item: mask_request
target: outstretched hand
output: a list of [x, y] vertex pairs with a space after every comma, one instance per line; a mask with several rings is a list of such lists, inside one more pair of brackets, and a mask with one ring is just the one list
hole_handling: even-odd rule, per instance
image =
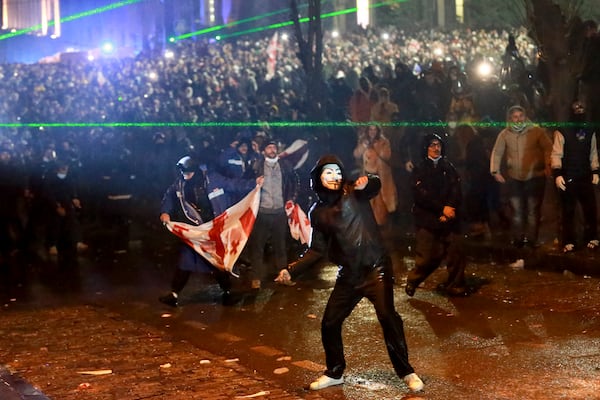
[[296, 284], [292, 281], [291, 276], [288, 270], [284, 268], [285, 269], [281, 269], [278, 275], [274, 280], [276, 282], [284, 285], [291, 286]]
[[164, 224], [162, 225], [166, 225], [166, 223], [170, 222], [170, 215], [166, 213], [162, 213], [160, 216], [160, 221]]

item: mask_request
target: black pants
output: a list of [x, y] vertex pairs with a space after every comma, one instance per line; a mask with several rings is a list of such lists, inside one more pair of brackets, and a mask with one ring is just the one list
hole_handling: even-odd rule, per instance
[[416, 287], [437, 269], [445, 259], [447, 264], [448, 276], [444, 287], [449, 288], [455, 287], [459, 288], [465, 286], [465, 275], [466, 259], [462, 247], [462, 242], [459, 234], [451, 233], [442, 235], [433, 233], [423, 228], [419, 228], [416, 233], [415, 268], [408, 273], [407, 282]]
[[[289, 234], [288, 227], [287, 216], [283, 210], [274, 214], [259, 212], [247, 245], [252, 269], [252, 278], [262, 280], [271, 280], [277, 273], [281, 269], [287, 267], [286, 239]], [[273, 251], [273, 256], [274, 268], [270, 267], [265, 259], [265, 252], [268, 243], [270, 243]]]
[[342, 376], [346, 366], [342, 338], [342, 324], [363, 297], [369, 299], [374, 306], [378, 320], [382, 328], [387, 350], [395, 371], [399, 377], [403, 377], [415, 371], [408, 362], [408, 352], [403, 327], [403, 322], [400, 316], [395, 310], [393, 296], [393, 273], [390, 261], [383, 266], [377, 267], [359, 287], [339, 282], [336, 283], [327, 304], [321, 324], [321, 331], [322, 341], [325, 352], [327, 369], [325, 375], [338, 379]]
[[[179, 294], [184, 288], [189, 280], [192, 272], [183, 270], [179, 268], [176, 268], [171, 284], [171, 290], [175, 293]], [[230, 277], [230, 274], [224, 271], [218, 270], [215, 267], [214, 271], [211, 271], [211, 275], [215, 278], [221, 289], [226, 292], [231, 290], [232, 285]]]
[[561, 222], [561, 240], [563, 245], [576, 243], [575, 224], [574, 225], [577, 202], [581, 205], [581, 209], [583, 216], [583, 237], [585, 244], [591, 240], [598, 239], [597, 234], [597, 214], [595, 193], [593, 185], [590, 180], [569, 182], [565, 191], [559, 190], [562, 209]]

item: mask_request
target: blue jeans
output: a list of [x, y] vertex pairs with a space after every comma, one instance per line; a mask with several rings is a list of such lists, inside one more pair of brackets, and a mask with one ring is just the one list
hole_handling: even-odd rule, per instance
[[537, 177], [522, 181], [511, 179], [507, 180], [509, 200], [513, 211], [513, 217], [511, 231], [515, 239], [520, 240], [527, 238], [531, 242], [537, 242], [539, 234], [539, 230], [541, 219], [541, 208], [544, 196], [546, 180], [546, 177]]

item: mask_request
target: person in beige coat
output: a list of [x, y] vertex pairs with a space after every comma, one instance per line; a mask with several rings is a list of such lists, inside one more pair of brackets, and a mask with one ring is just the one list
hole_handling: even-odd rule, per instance
[[[507, 191], [513, 211], [512, 231], [514, 244], [520, 247], [524, 245], [536, 246], [538, 238], [542, 205], [547, 177], [550, 177], [550, 155], [552, 148], [552, 142], [546, 129], [535, 125], [528, 119], [525, 109], [520, 106], [511, 106], [507, 114], [507, 126], [498, 135], [492, 151], [490, 163], [490, 172], [497, 182], [507, 185]], [[501, 166], [504, 161], [506, 168], [501, 171]]]
[[376, 124], [370, 124], [359, 136], [358, 143], [354, 151], [354, 157], [362, 166], [362, 172], [366, 174], [378, 175], [381, 182], [381, 189], [378, 195], [371, 199], [371, 204], [378, 226], [385, 226], [389, 213], [395, 212], [398, 200], [397, 189], [394, 181], [390, 164], [390, 160], [392, 155], [390, 141], [383, 135], [381, 127]]

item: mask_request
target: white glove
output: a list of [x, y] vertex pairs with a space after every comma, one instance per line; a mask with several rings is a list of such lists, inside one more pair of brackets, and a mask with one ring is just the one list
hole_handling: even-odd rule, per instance
[[566, 183], [563, 176], [559, 176], [555, 178], [555, 184], [558, 189], [565, 191], [566, 189]]
[[600, 184], [600, 175], [596, 174], [593, 174], [592, 180], [592, 184], [594, 185], [598, 185], [599, 182]]

